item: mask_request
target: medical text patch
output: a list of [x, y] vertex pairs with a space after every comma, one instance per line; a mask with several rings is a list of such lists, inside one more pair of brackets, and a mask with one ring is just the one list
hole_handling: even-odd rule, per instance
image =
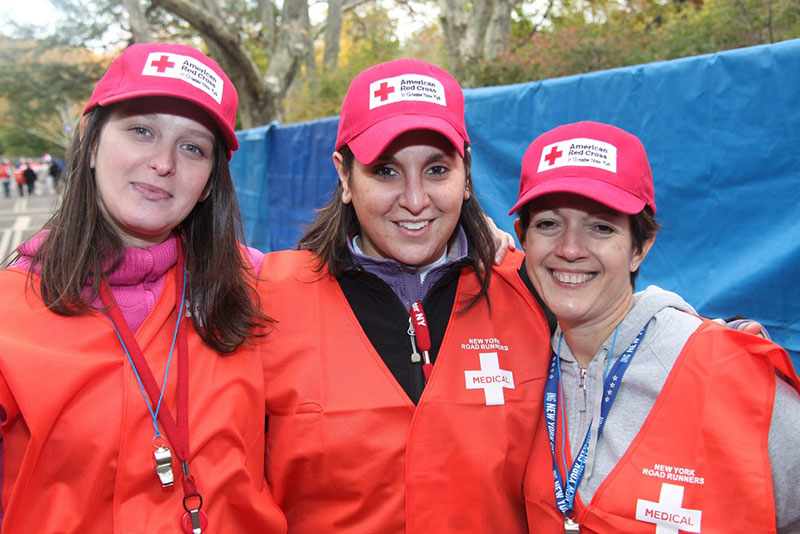
[[656, 524], [655, 534], [678, 534], [682, 532], [701, 533], [702, 510], [683, 508], [682, 502], [684, 494], [684, 487], [677, 485], [662, 483], [659, 501], [651, 501], [643, 499], [637, 499], [636, 519], [643, 522]]
[[538, 172], [545, 171], [566, 166], [573, 166], [594, 167], [615, 173], [617, 169], [617, 148], [609, 143], [585, 138], [575, 138], [551, 144], [544, 147], [538, 168]]
[[432, 77], [416, 74], [407, 74], [375, 81], [370, 84], [369, 91], [369, 109], [373, 109], [384, 105], [402, 101], [421, 101], [446, 106], [446, 101], [444, 88], [441, 82]]
[[223, 81], [221, 77], [202, 63], [193, 57], [164, 52], [154, 52], [149, 54], [141, 75], [152, 76], [158, 76], [182, 80], [210, 95], [217, 103], [221, 103], [223, 90]]
[[511, 389], [515, 388], [513, 376], [513, 372], [499, 368], [498, 352], [490, 352], [486, 353], [479, 353], [481, 370], [469, 370], [465, 371], [465, 381], [467, 389], [484, 389], [485, 401], [487, 406], [504, 404], [504, 388]]

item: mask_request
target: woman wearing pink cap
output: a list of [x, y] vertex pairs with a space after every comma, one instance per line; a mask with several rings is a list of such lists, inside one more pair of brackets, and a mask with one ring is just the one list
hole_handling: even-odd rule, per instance
[[94, 90], [71, 148], [63, 202], [41, 232], [19, 247], [17, 261], [0, 273], [0, 410], [2, 441], [2, 531], [46, 533], [285, 532], [285, 522], [264, 482], [264, 395], [260, 346], [247, 340], [260, 335], [269, 319], [258, 309], [251, 266], [260, 264], [260, 255], [239, 245], [240, 220], [227, 160], [238, 145], [234, 131], [237, 91], [217, 64], [191, 47], [168, 44], [136, 44], [116, 58]]
[[267, 342], [270, 355], [265, 360], [268, 422], [267, 441], [267, 479], [293, 533], [528, 533], [523, 481], [541, 406], [550, 334], [543, 313], [518, 275], [522, 253], [510, 253], [492, 270], [495, 245], [473, 190], [462, 92], [457, 82], [441, 68], [418, 60], [397, 60], [368, 68], [353, 81], [343, 103], [333, 162], [340, 178], [331, 199], [302, 238], [299, 250], [267, 254], [262, 269], [262, 301], [268, 314], [278, 320]]
[[677, 295], [654, 286], [634, 295], [633, 284], [658, 230], [652, 176], [645, 151], [637, 137], [607, 124], [584, 122], [557, 127], [538, 137], [523, 158], [519, 200], [511, 211], [519, 214], [515, 227], [526, 254], [526, 270], [536, 289], [558, 320], [544, 399], [545, 423], [539, 426], [526, 496], [529, 520], [541, 533], [733, 533], [800, 532], [800, 457], [797, 453], [800, 418], [800, 383], [784, 350], [769, 341], [723, 327], [696, 316], [694, 310]]

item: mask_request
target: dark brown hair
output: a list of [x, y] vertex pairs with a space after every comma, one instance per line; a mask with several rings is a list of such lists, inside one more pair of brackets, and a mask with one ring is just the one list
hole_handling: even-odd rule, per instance
[[[636, 214], [629, 217], [633, 244], [637, 252], [642, 252], [645, 243], [649, 240], [655, 237], [661, 226], [656, 220], [651, 208], [648, 205], [643, 210]], [[631, 274], [631, 285], [635, 287], [635, 283], [641, 264]]]
[[[656, 235], [660, 228], [660, 224], [656, 220], [651, 208], [646, 205], [643, 210], [634, 215], [629, 215], [632, 243], [637, 252], [641, 253], [645, 243]], [[536, 198], [521, 207], [518, 212], [518, 216], [520, 223], [521, 230], [520, 240], [524, 242], [525, 236], [530, 224], [532, 207]], [[638, 276], [639, 267], [635, 271], [631, 272], [630, 277], [631, 286], [635, 288], [635, 282]]]
[[[298, 243], [298, 248], [311, 251], [316, 257], [315, 270], [320, 271], [326, 270], [329, 274], [336, 276], [349, 266], [348, 238], [360, 231], [360, 226], [352, 203], [345, 204], [341, 199], [343, 189], [338, 179], [335, 188], [328, 203], [317, 211], [317, 215]], [[462, 203], [459, 222], [466, 235], [470, 251], [471, 265], [480, 285], [480, 291], [475, 295], [471, 295], [461, 312], [466, 311], [487, 294], [496, 248], [493, 235], [486, 222], [486, 216], [476, 198], [471, 177], [471, 156], [465, 144], [465, 155], [463, 159], [466, 173], [466, 186], [470, 197]], [[339, 151], [342, 156], [343, 166], [349, 174], [352, 170], [355, 158], [349, 147], [345, 146]]]
[[[209, 197], [198, 203], [190, 213], [175, 229], [185, 251], [187, 274], [187, 297], [193, 308], [192, 315], [194, 326], [205, 343], [221, 354], [233, 352], [249, 338], [264, 335], [264, 327], [272, 320], [259, 310], [259, 299], [254, 287], [254, 274], [240, 248], [244, 242], [239, 209], [228, 164], [226, 145], [217, 134], [214, 152], [214, 162], [209, 179], [210, 191]], [[90, 162], [101, 132], [114, 107], [96, 107], [84, 117], [85, 127], [76, 132], [68, 155], [66, 185], [62, 203], [44, 226], [49, 232], [33, 258], [33, 263], [41, 268], [41, 298], [50, 310], [61, 315], [78, 315], [96, 311], [90, 303], [97, 298], [101, 279], [117, 267], [123, 256], [124, 247], [120, 238], [101, 212], [93, 171]], [[89, 295], [84, 296], [82, 289], [90, 284]]]

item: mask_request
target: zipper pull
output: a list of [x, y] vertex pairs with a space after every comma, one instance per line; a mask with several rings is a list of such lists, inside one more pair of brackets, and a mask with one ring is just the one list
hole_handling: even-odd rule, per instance
[[409, 318], [409, 326], [407, 332], [410, 338], [412, 349], [411, 359], [412, 363], [419, 363], [421, 360], [421, 356], [417, 349], [415, 338], [415, 333], [411, 318]]
[[579, 381], [578, 388], [582, 391], [582, 395], [578, 395], [578, 410], [581, 412], [585, 412], [587, 408], [587, 400], [586, 383], [585, 383], [587, 371], [583, 366], [579, 366]]

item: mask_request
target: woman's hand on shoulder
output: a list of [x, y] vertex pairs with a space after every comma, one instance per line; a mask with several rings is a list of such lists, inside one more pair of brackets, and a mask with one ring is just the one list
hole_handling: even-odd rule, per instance
[[714, 321], [718, 323], [733, 329], [761, 337], [768, 340], [772, 339], [765, 327], [760, 322], [739, 316], [726, 319], [714, 319]]

